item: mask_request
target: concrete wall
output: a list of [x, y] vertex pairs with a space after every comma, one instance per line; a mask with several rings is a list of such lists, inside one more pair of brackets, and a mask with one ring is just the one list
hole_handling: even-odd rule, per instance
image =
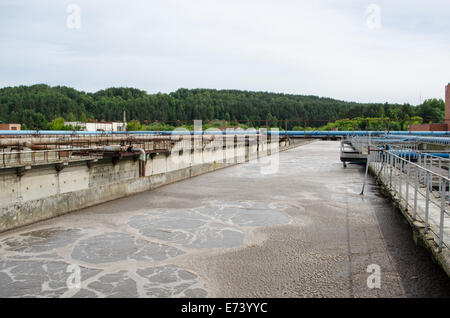
[[409, 125], [408, 130], [411, 131], [446, 131], [449, 129], [448, 128], [447, 124], [411, 124], [413, 125]]
[[[170, 154], [157, 154], [147, 159], [145, 177], [139, 177], [139, 161], [134, 161], [130, 159], [121, 160], [114, 164], [111, 159], [103, 159], [96, 162], [81, 161], [76, 163], [71, 163], [62, 170], [55, 169], [55, 165], [39, 166], [34, 166], [22, 175], [18, 174], [16, 169], [6, 169], [0, 170], [0, 232], [53, 217], [79, 209], [140, 192], [153, 189], [157, 187], [267, 155], [269, 148], [276, 148], [275, 144], [268, 148], [261, 140], [258, 145], [254, 142], [242, 140], [235, 145], [233, 143], [227, 147], [220, 141], [212, 142], [202, 150], [195, 150], [177, 151]], [[311, 141], [303, 139], [280, 143], [280, 151], [288, 149]]]

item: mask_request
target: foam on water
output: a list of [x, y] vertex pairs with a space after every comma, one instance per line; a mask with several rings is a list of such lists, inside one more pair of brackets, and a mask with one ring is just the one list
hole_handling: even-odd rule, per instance
[[[207, 286], [197, 274], [178, 265], [176, 259], [190, 251], [212, 248], [230, 248], [243, 246], [248, 229], [258, 227], [289, 223], [291, 219], [281, 212], [289, 207], [276, 202], [270, 203], [251, 201], [212, 201], [201, 202], [201, 207], [189, 209], [149, 209], [143, 208], [116, 214], [103, 223], [95, 224], [79, 218], [72, 222], [60, 222], [53, 220], [46, 223], [56, 223], [56, 226], [37, 225], [34, 229], [20, 231], [0, 239], [0, 297], [207, 297]], [[68, 271], [69, 265], [76, 265], [80, 267], [81, 288], [69, 289], [67, 282], [72, 272]], [[105, 214], [91, 214], [87, 218], [100, 216]], [[75, 218], [71, 214], [68, 218]]]

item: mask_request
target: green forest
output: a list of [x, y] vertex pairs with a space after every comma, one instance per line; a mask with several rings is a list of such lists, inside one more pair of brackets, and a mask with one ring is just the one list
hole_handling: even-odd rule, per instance
[[64, 86], [53, 87], [43, 84], [29, 86], [7, 87], [0, 89], [0, 122], [21, 123], [23, 129], [77, 129], [74, 127], [64, 126], [64, 121], [121, 121], [125, 109], [129, 130], [168, 130], [182, 126], [191, 128], [193, 119], [204, 120], [204, 128], [215, 127], [277, 127], [290, 130], [329, 130], [333, 129], [346, 130], [405, 130], [410, 123], [442, 122], [444, 118], [444, 101], [436, 99], [426, 100], [422, 105], [414, 106], [406, 104], [355, 103], [320, 97], [264, 92], [256, 92], [235, 90], [189, 89], [182, 88], [169, 94], [161, 93], [150, 94], [145, 91], [133, 88], [109, 88], [93, 93], [88, 93]]

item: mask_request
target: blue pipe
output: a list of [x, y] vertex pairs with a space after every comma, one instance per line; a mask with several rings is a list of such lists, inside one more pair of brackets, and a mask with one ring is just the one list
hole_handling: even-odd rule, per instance
[[[114, 131], [97, 131], [93, 132], [83, 131], [46, 131], [24, 130], [20, 131], [0, 130], [0, 135], [18, 136], [19, 135], [107, 135], [120, 134], [141, 135], [189, 135], [206, 134], [207, 131]], [[386, 134], [385, 132], [377, 131], [293, 131], [278, 131], [278, 136], [287, 135], [293, 137], [299, 136], [310, 137], [334, 137], [357, 136], [368, 136], [370, 134], [375, 137]], [[439, 142], [450, 143], [450, 132], [419, 132], [393, 131], [387, 134], [387, 137], [398, 137], [402, 138], [402, 141], [413, 141], [417, 140], [431, 142]], [[249, 134], [249, 131], [234, 131], [233, 134]], [[215, 132], [207, 132], [209, 134], [226, 134], [226, 131], [217, 131]], [[269, 130], [268, 135], [277, 134]], [[254, 133], [259, 133], [256, 129]]]
[[443, 158], [450, 158], [450, 154], [448, 153], [419, 153], [411, 151], [402, 151], [390, 150], [390, 152], [399, 156], [400, 157], [405, 158], [409, 158], [416, 159], [420, 156], [422, 158], [424, 158], [426, 156], [431, 156]]
[[446, 158], [450, 158], [450, 154], [446, 153], [429, 153], [426, 155], [430, 155], [435, 157]]

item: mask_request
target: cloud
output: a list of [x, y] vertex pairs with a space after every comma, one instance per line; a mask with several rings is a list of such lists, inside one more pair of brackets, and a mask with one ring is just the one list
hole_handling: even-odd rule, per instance
[[[420, 97], [443, 97], [444, 86], [450, 79], [450, 46], [448, 36], [450, 7], [446, 1], [374, 1], [381, 9], [381, 30], [371, 30], [366, 23], [366, 9], [372, 2], [349, 0], [296, 1], [290, 0], [231, 0], [105, 1], [58, 1], [45, 0], [38, 3], [18, 0], [6, 1], [0, 3], [0, 36], [2, 40], [0, 54], [0, 86], [44, 82], [54, 85], [62, 84], [89, 91], [93, 91], [110, 86], [133, 86], [152, 92], [169, 92], [181, 87], [230, 88], [319, 95], [354, 101], [379, 102], [419, 103]], [[81, 29], [70, 29], [66, 27], [67, 7], [72, 2], [81, 7]]]

